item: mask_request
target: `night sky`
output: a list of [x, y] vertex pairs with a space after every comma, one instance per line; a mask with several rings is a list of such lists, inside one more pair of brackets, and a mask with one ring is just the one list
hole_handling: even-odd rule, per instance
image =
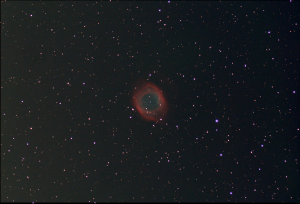
[[[299, 202], [299, 2], [290, 1], [252, 2], [167, 2], [35, 2], [1, 2], [1, 202], [8, 202], [188, 202]], [[160, 101], [157, 94], [149, 94], [155, 104], [148, 109], [156, 120], [146, 120], [133, 102], [133, 93], [147, 83], [155, 84], [165, 101]], [[142, 109], [151, 102], [141, 98]], [[154, 110], [165, 102], [159, 113]]]

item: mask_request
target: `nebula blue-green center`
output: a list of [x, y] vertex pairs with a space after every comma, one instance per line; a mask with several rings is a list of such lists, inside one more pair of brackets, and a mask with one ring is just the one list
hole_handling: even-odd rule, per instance
[[141, 103], [144, 108], [148, 108], [146, 109], [150, 111], [157, 109], [159, 106], [158, 100], [158, 96], [156, 94], [150, 93], [151, 94], [146, 94], [142, 97], [142, 101]]

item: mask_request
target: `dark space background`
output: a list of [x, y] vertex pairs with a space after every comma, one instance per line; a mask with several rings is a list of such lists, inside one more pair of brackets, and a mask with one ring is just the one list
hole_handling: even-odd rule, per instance
[[[252, 2], [106, 2], [1, 2], [1, 202], [10, 202], [210, 202], [299, 202], [299, 2], [290, 1]], [[162, 89], [169, 104], [168, 116], [164, 124], [144, 121], [131, 103], [135, 83], [140, 80], [152, 82]]]

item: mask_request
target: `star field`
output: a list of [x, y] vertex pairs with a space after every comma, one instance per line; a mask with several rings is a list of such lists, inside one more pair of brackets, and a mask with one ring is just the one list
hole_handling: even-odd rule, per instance
[[[24, 2], [2, 2], [1, 7], [1, 202], [227, 202], [299, 202], [299, 2], [294, 1], [268, 2], [192, 2], [175, 2], [171, 1], [153, 2], [99, 2], [95, 1], [73, 2]], [[162, 122], [148, 121], [143, 118], [132, 103], [133, 94], [139, 80], [155, 84], [166, 99], [168, 107], [166, 117]], [[142, 104], [151, 110], [159, 107], [157, 95], [149, 94], [150, 99], [143, 98]]]

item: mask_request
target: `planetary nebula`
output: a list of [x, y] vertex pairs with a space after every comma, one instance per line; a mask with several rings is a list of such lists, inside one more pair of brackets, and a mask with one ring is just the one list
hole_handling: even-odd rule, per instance
[[137, 87], [135, 87], [132, 100], [134, 106], [141, 116], [141, 117], [147, 121], [162, 122], [165, 120], [168, 109], [167, 103], [165, 98], [161, 90], [154, 84], [150, 82], [144, 82], [144, 81], [139, 83]]

